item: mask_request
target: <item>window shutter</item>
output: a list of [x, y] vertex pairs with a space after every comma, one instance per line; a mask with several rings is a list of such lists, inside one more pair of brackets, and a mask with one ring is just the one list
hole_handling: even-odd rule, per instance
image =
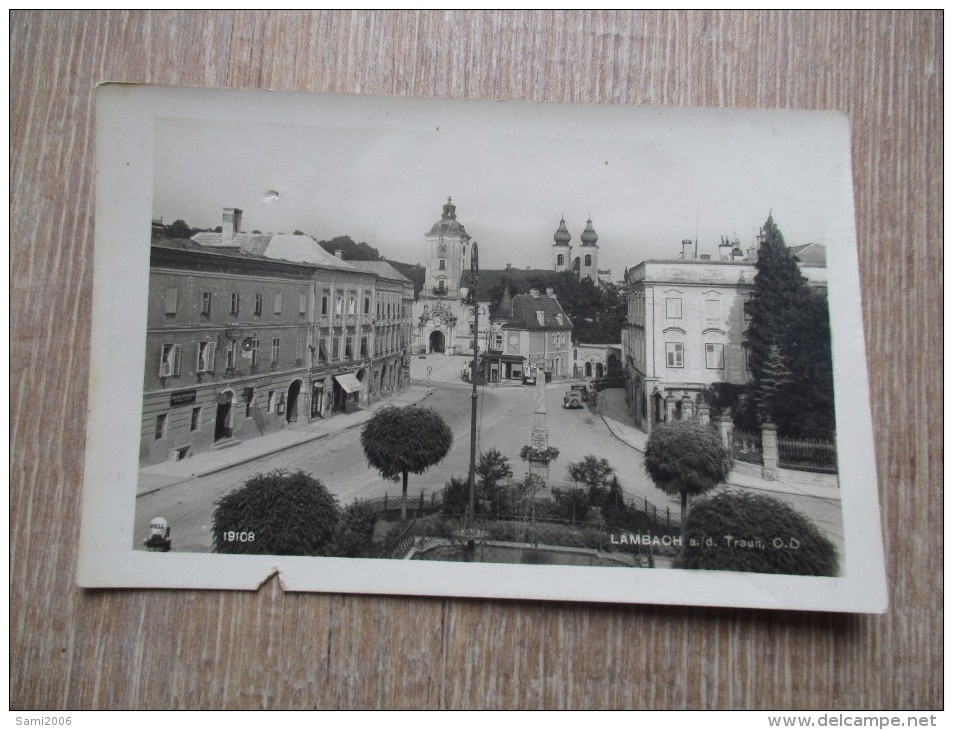
[[204, 343], [200, 341], [197, 344], [196, 354], [195, 369], [196, 373], [200, 373], [205, 370], [203, 360], [203, 351]]
[[177, 310], [177, 289], [171, 288], [166, 290], [165, 311], [166, 314], [176, 314]]
[[279, 292], [275, 294], [275, 302], [274, 306], [275, 314], [281, 314], [282, 310], [282, 294], [283, 293]]
[[173, 370], [173, 375], [180, 376], [181, 364], [181, 345], [174, 345], [173, 348], [174, 359]]
[[212, 342], [208, 342], [207, 365], [207, 370], [210, 372], [214, 371], [215, 364], [215, 360], [216, 344], [218, 343]]

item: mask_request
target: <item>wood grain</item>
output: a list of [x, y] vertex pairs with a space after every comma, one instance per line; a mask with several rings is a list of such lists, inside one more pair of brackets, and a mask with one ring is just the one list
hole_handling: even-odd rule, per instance
[[[11, 706], [16, 709], [141, 708], [812, 708], [929, 709], [942, 707], [942, 311], [942, 12], [34, 12], [11, 12], [11, 537]], [[191, 591], [83, 591], [74, 586], [89, 354], [93, 184], [92, 89], [102, 81], [430, 96], [614, 103], [842, 110], [852, 120], [855, 193], [874, 422], [891, 598], [889, 614], [871, 617], [755, 611], [286, 594], [272, 581], [256, 594]]]

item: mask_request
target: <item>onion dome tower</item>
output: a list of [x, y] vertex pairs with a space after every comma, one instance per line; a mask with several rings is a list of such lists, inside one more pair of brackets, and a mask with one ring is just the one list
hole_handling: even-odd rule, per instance
[[554, 235], [554, 271], [559, 272], [570, 270], [571, 264], [571, 253], [572, 249], [570, 244], [571, 236], [566, 226], [564, 218], [561, 218], [559, 226]]
[[598, 283], [598, 236], [593, 227], [591, 218], [589, 218], [585, 229], [580, 237], [581, 243], [579, 274], [581, 280], [587, 277], [591, 279], [594, 283]]

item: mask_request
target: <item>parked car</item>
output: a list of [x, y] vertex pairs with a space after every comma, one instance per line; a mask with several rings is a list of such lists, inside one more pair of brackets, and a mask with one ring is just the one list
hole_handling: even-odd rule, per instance
[[594, 380], [592, 384], [595, 391], [600, 391], [607, 388], [619, 388], [624, 387], [624, 379], [622, 375], [609, 375], [602, 378]]
[[567, 409], [574, 408], [583, 408], [583, 402], [579, 391], [575, 389], [571, 389], [565, 393], [563, 401], [563, 407]]
[[582, 384], [575, 384], [571, 386], [571, 389], [580, 393], [581, 398], [583, 402], [589, 402], [589, 392], [587, 387], [584, 383]]
[[536, 385], [536, 376], [531, 374], [524, 374], [522, 378], [522, 383], [525, 385]]

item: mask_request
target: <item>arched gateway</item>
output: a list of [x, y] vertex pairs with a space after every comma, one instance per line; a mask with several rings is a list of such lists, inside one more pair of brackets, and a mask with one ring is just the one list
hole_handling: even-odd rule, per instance
[[445, 352], [445, 337], [443, 332], [439, 330], [435, 330], [430, 335], [429, 340], [430, 352], [441, 353]]

